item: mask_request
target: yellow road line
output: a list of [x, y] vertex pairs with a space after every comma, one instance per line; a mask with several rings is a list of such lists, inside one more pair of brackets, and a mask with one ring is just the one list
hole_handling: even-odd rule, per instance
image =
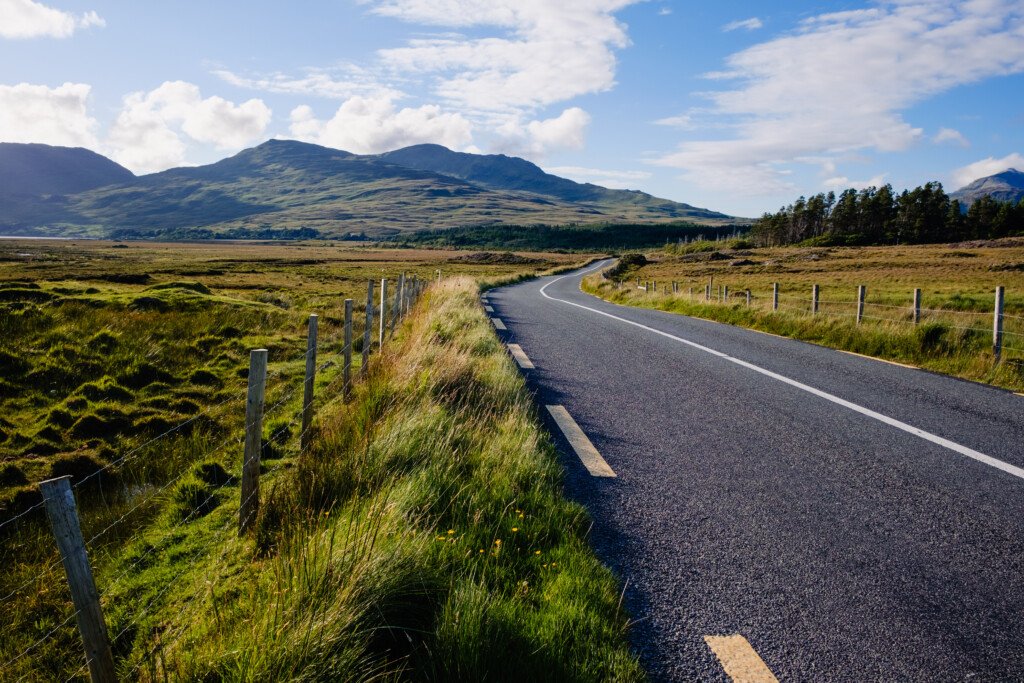
[[736, 683], [778, 683], [778, 680], [743, 635], [737, 635], [727, 636], [705, 636], [704, 640], [717, 657], [726, 673]]
[[511, 354], [521, 369], [535, 369], [534, 365], [523, 350], [520, 345], [511, 343], [507, 345]]
[[503, 322], [503, 321], [498, 318], [490, 318], [496, 330], [506, 330], [507, 328]]
[[877, 357], [857, 353], [840, 349], [833, 349], [842, 353], [858, 357], [877, 361], [904, 368], [919, 370], [917, 366], [901, 363]]
[[564, 407], [548, 405], [546, 408], [560, 429], [583, 464], [592, 476], [606, 478], [616, 478], [616, 474], [600, 454], [586, 435]]

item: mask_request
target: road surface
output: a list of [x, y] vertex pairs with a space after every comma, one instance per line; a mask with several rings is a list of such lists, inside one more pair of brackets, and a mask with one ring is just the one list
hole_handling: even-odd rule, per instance
[[[597, 552], [626, 582], [626, 603], [636, 623], [631, 635], [654, 681], [945, 681], [1024, 681], [1024, 469], [1024, 397], [1002, 390], [725, 325], [677, 315], [610, 304], [581, 292], [579, 272], [494, 290], [486, 296], [502, 340], [513, 345], [540, 406], [562, 407], [565, 411], [541, 410], [565, 458], [569, 495], [587, 506], [594, 520], [592, 540]], [[613, 474], [606, 473], [586, 450], [588, 443]], [[584, 437], [567, 432], [563, 412]]]

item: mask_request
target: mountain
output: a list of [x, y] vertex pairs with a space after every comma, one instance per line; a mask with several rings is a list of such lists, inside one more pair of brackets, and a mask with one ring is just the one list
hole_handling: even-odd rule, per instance
[[58, 147], [38, 144], [0, 143], [0, 193], [11, 195], [47, 195], [75, 193], [110, 184], [129, 182], [136, 177], [132, 172], [101, 155], [83, 148]]
[[[103, 175], [92, 188], [58, 195], [42, 193], [6, 201], [0, 196], [0, 230], [7, 233], [100, 236], [172, 237], [216, 234], [272, 236], [289, 230], [334, 237], [354, 233], [382, 236], [417, 230], [493, 224], [541, 224], [554, 225], [623, 222], [637, 223], [687, 219], [727, 222], [729, 217], [639, 193], [616, 191], [575, 183], [546, 173], [523, 159], [457, 154], [443, 148], [417, 146], [382, 155], [360, 155], [296, 141], [272, 140], [210, 165], [174, 169], [146, 176], [123, 178], [110, 185]], [[425, 168], [449, 158], [452, 168]]]
[[965, 209], [978, 199], [987, 195], [1000, 202], [1018, 202], [1024, 199], [1024, 172], [1012, 168], [994, 175], [978, 179], [950, 194], [950, 199], [957, 199]]

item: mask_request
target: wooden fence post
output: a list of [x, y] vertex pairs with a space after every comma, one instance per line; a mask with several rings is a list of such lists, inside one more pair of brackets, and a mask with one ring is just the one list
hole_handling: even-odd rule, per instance
[[711, 298], [711, 285], [709, 284], [705, 286], [705, 302], [709, 302]]
[[815, 284], [812, 287], [812, 314], [817, 315], [819, 308], [819, 296], [820, 290], [819, 285]]
[[1004, 286], [998, 286], [995, 291], [994, 321], [993, 324], [993, 351], [996, 362], [1000, 362], [1003, 343], [1004, 292]]
[[692, 302], [693, 296], [693, 287], [689, 287], [688, 290], [688, 297]]
[[442, 278], [440, 269], [437, 269], [436, 272], [437, 283], [440, 283]]
[[309, 433], [313, 412], [314, 388], [317, 363], [317, 351], [318, 317], [315, 313], [309, 316], [306, 362], [302, 414], [302, 429], [300, 437], [300, 449], [305, 450], [308, 445]]
[[365, 313], [365, 321], [361, 359], [361, 376], [365, 378], [368, 374], [372, 345], [372, 332], [374, 313], [374, 303], [373, 299], [374, 291], [374, 282], [371, 278], [368, 282], [367, 299]]
[[729, 302], [729, 289], [727, 285], [723, 285], [722, 294], [722, 302], [726, 304], [730, 303]]
[[913, 321], [915, 325], [920, 324], [921, 314], [921, 288], [915, 288], [913, 298]]
[[70, 477], [65, 476], [40, 482], [39, 487], [42, 494], [48, 519], [59, 549], [76, 612], [76, 620], [87, 658], [87, 664], [93, 683], [116, 683], [117, 679], [106, 626], [97, 590], [82, 535], [73, 492], [70, 485]]
[[398, 278], [394, 298], [394, 302], [389, 330], [389, 336], [393, 336], [397, 320], [401, 313], [401, 303], [402, 291], [404, 284], [405, 274], [401, 273]]
[[387, 329], [388, 311], [387, 286], [388, 282], [387, 278], [381, 278], [380, 304], [379, 319], [379, 333], [378, 346], [381, 351], [383, 349], [385, 333]]
[[245, 440], [241, 486], [241, 501], [239, 511], [239, 535], [244, 534], [255, 521], [259, 507], [259, 482], [262, 440], [263, 417], [268, 353], [266, 349], [255, 349], [250, 352], [250, 365], [248, 377], [248, 392], [246, 404]]
[[779, 283], [773, 283], [772, 302], [772, 311], [779, 311]]
[[746, 306], [749, 307], [751, 306], [751, 290], [747, 288], [746, 293]]
[[860, 284], [857, 289], [857, 302], [856, 325], [861, 325], [864, 315], [866, 295], [866, 286]]
[[352, 339], [352, 321], [353, 299], [345, 299], [344, 304], [344, 345], [343, 368], [343, 399], [347, 399], [350, 393], [351, 385]]

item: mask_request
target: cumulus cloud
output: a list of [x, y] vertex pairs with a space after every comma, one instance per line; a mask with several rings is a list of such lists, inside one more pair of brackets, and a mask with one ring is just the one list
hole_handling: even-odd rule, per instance
[[42, 85], [23, 83], [12, 86], [0, 85], [0, 141], [11, 142], [33, 142], [64, 146], [79, 146], [96, 148], [98, 122], [88, 114], [88, 100], [91, 89], [87, 84], [69, 83], [53, 88]]
[[941, 128], [937, 134], [932, 139], [934, 143], [939, 144], [949, 143], [958, 145], [965, 148], [969, 147], [970, 143], [963, 134], [956, 130], [948, 128]]
[[952, 174], [952, 179], [955, 187], [960, 188], [977, 179], [996, 174], [1011, 168], [1024, 170], [1024, 157], [1019, 153], [1013, 153], [1001, 158], [988, 157], [955, 170]]
[[92, 27], [104, 27], [106, 22], [93, 10], [78, 16], [31, 0], [0, 0], [0, 37], [11, 39], [25, 39], [41, 37], [64, 38], [71, 36], [76, 30]]
[[153, 91], [132, 93], [127, 96], [106, 142], [115, 160], [138, 173], [155, 172], [185, 163], [186, 139], [209, 144], [221, 150], [237, 150], [263, 136], [271, 118], [271, 111], [261, 99], [251, 99], [238, 105], [217, 96], [203, 98], [197, 85], [180, 81], [164, 83]]
[[787, 178], [797, 158], [837, 156], [870, 150], [885, 152], [904, 150], [923, 137], [922, 130], [903, 119], [901, 113], [922, 100], [960, 85], [1024, 70], [1024, 3], [1018, 0], [892, 0], [867, 9], [826, 14], [806, 19], [794, 32], [729, 56], [726, 70], [707, 75], [714, 81], [736, 81], [735, 88], [707, 92], [713, 116], [731, 123], [734, 135], [725, 139], [684, 141], [677, 150], [652, 161], [683, 170], [686, 178], [708, 189], [763, 194], [791, 189]]
[[730, 22], [722, 27], [723, 32], [731, 32], [736, 30], [743, 29], [750, 31], [759, 29], [763, 27], [763, 23], [761, 19], [753, 16], [752, 18]]
[[403, 47], [382, 50], [378, 53], [386, 68], [407, 75], [435, 75], [434, 91], [448, 102], [482, 112], [523, 112], [585, 94], [609, 90], [614, 84], [616, 62], [615, 51], [629, 44], [625, 28], [613, 14], [638, 0], [566, 0], [556, 3], [533, 0], [379, 0], [371, 5], [374, 13], [416, 23], [493, 32], [485, 37], [446, 36], [414, 39]]
[[461, 114], [445, 112], [438, 105], [428, 105], [398, 109], [391, 98], [355, 96], [345, 101], [330, 119], [318, 119], [310, 106], [302, 105], [291, 111], [291, 134], [298, 139], [361, 154], [379, 153], [419, 143], [436, 143], [455, 149], [464, 149], [472, 140], [472, 125]]
[[533, 157], [542, 157], [551, 152], [562, 150], [582, 149], [585, 144], [586, 129], [591, 119], [588, 113], [579, 107], [573, 107], [564, 110], [559, 116], [541, 120], [534, 120], [524, 123], [518, 120], [509, 121], [497, 129], [500, 141], [496, 145], [503, 152]]

